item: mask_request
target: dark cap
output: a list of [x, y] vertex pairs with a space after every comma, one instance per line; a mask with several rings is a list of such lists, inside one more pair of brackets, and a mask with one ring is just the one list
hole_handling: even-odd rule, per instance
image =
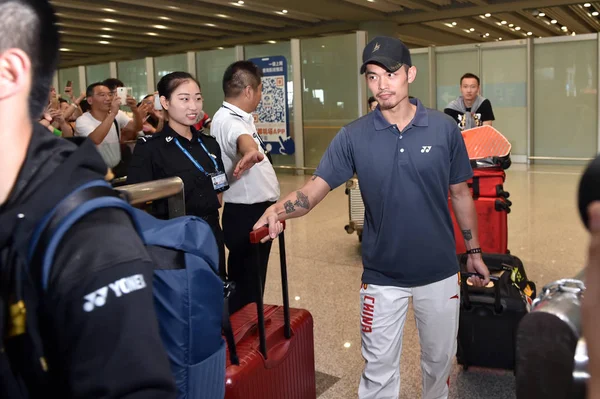
[[360, 69], [361, 74], [365, 73], [367, 64], [372, 63], [378, 64], [386, 69], [387, 71], [394, 72], [401, 68], [402, 65], [412, 66], [412, 64], [409, 50], [401, 40], [395, 38], [383, 36], [379, 36], [371, 40], [364, 49], [362, 58], [363, 63]]

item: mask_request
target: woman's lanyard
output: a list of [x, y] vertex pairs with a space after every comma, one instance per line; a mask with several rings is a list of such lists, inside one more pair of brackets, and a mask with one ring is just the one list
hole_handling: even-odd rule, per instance
[[[176, 137], [175, 142], [179, 148], [187, 157], [194, 165], [195, 167], [206, 175], [211, 176], [212, 175], [205, 171], [205, 170], [180, 143]], [[205, 152], [212, 161], [214, 165], [216, 173], [219, 173], [218, 165], [216, 161], [213, 157], [208, 151], [203, 142], [198, 137], [198, 141]]]

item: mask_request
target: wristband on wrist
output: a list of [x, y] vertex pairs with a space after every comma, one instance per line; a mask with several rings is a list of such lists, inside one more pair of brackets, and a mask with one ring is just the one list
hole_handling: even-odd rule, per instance
[[58, 137], [61, 137], [62, 136], [62, 132], [58, 129], [54, 128], [53, 130], [53, 134]]
[[481, 248], [473, 248], [471, 249], [466, 251], [467, 254], [479, 254], [477, 253], [481, 254], [482, 252]]

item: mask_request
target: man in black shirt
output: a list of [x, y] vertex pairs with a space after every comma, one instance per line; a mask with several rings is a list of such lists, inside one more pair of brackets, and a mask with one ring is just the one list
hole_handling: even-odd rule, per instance
[[449, 103], [444, 112], [452, 117], [457, 123], [460, 129], [464, 130], [485, 125], [492, 125], [492, 121], [495, 119], [490, 101], [479, 95], [480, 89], [480, 81], [479, 77], [471, 73], [466, 73], [461, 78], [460, 82], [461, 96]]
[[[26, 386], [30, 398], [53, 396], [64, 398], [175, 398], [175, 388], [167, 356], [161, 342], [153, 303], [152, 286], [153, 266], [142, 242], [126, 213], [115, 208], [104, 208], [82, 217], [64, 236], [56, 251], [46, 291], [39, 293], [39, 329], [44, 350], [48, 378], [39, 384], [31, 383]], [[43, 111], [58, 58], [59, 38], [54, 11], [47, 0], [0, 0], [0, 90], [0, 118], [3, 122], [0, 138], [3, 144], [0, 148], [0, 269], [3, 287], [9, 274], [15, 269], [15, 259], [23, 259], [18, 244], [22, 237], [29, 238], [39, 222], [57, 203], [82, 184], [103, 178], [108, 169], [91, 140], [79, 147], [63, 139], [55, 137], [36, 121]], [[0, 367], [2, 382], [11, 381], [5, 348], [10, 348], [3, 335], [1, 342]], [[0, 383], [0, 398], [20, 397], [14, 385]], [[34, 284], [39, 286], [40, 262], [30, 262], [29, 269]], [[0, 303], [7, 304], [10, 300], [7, 290], [0, 290]], [[7, 327], [1, 319], [0, 329]], [[7, 314], [4, 305], [0, 314]]]

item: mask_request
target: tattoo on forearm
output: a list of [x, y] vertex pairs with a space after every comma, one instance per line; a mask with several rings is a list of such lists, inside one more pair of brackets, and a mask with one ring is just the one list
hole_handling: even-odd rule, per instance
[[290, 201], [289, 200], [284, 203], [284, 207], [286, 214], [289, 214], [294, 212], [295, 210], [294, 204]]
[[307, 209], [310, 209], [309, 199], [308, 198], [305, 194], [300, 191], [297, 191], [296, 196], [297, 194], [297, 199], [293, 204], [291, 200], [289, 200], [284, 203], [284, 207], [286, 214], [290, 214], [296, 211], [296, 207]]
[[466, 241], [470, 241], [473, 237], [472, 238], [472, 233], [470, 229], [466, 230], [462, 230], [462, 232], [463, 236]]
[[294, 205], [302, 208], [308, 209], [310, 208], [309, 201], [308, 197], [303, 193], [301, 191], [297, 191], [297, 199], [294, 204]]

